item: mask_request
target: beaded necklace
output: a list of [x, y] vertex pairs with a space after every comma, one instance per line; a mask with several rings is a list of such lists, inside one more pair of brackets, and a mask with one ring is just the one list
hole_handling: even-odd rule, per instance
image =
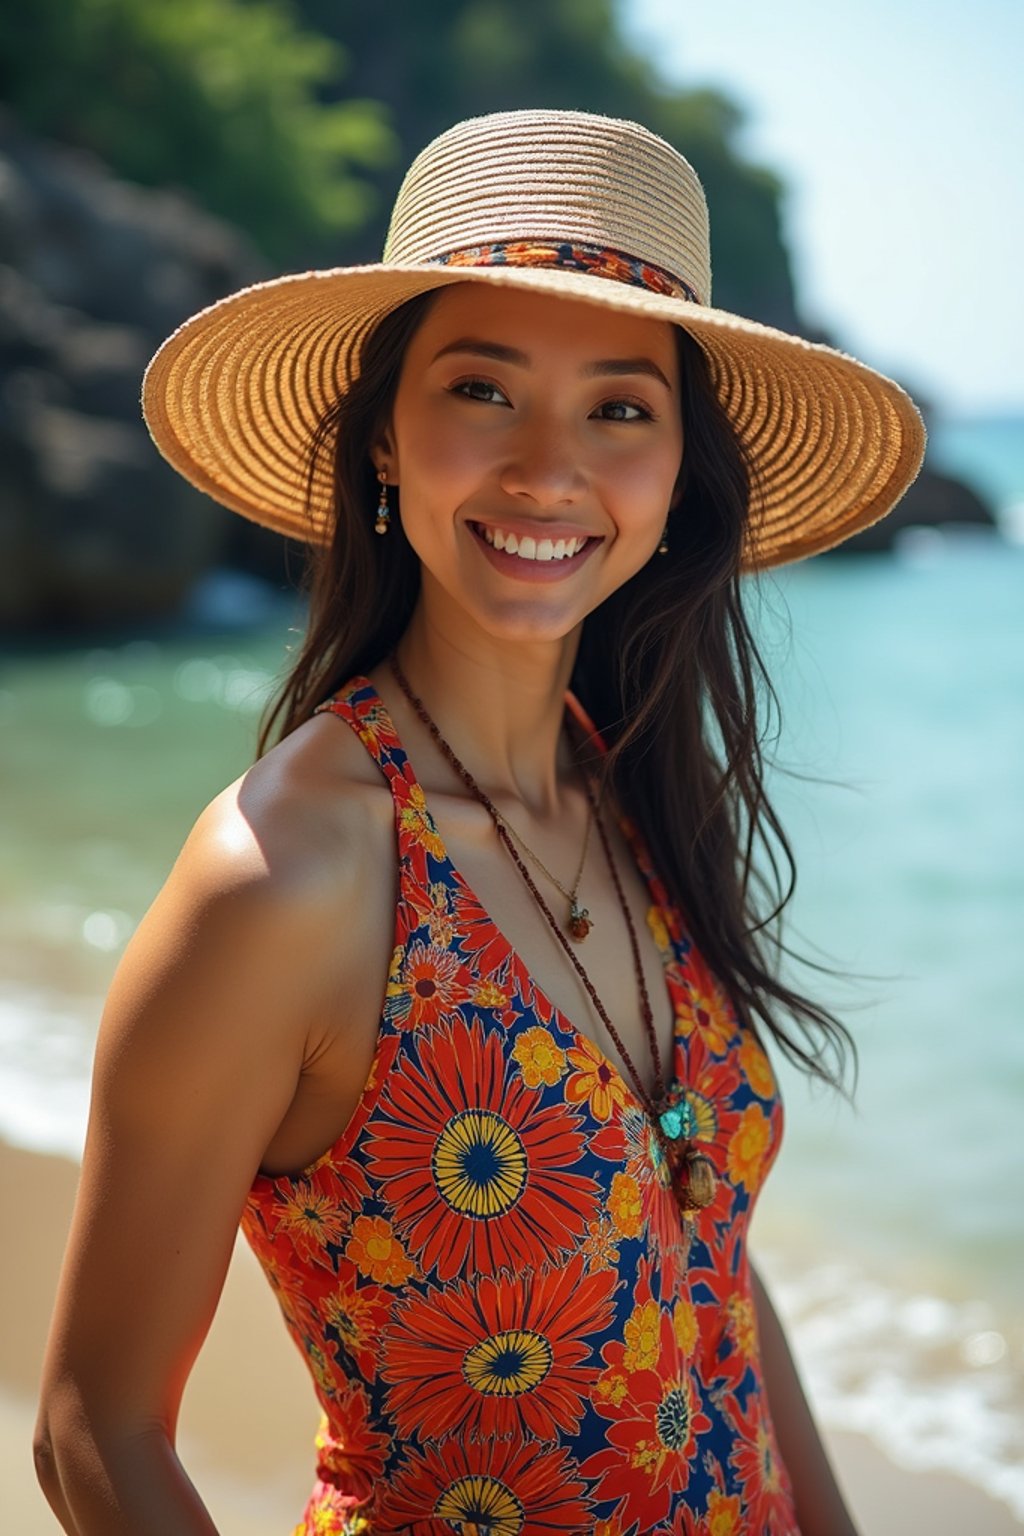
[[653, 1063], [657, 1088], [656, 1097], [650, 1094], [586, 972], [513, 844], [503, 817], [449, 745], [406, 678], [394, 652], [387, 658], [396, 682], [441, 751], [473, 796], [484, 805], [491, 817], [499, 837], [583, 983], [630, 1076], [636, 1095], [648, 1113], [683, 1216], [688, 1219], [714, 1199], [715, 1177], [709, 1160], [691, 1142], [696, 1125], [691, 1104], [677, 1083], [665, 1088], [662, 1062], [633, 919], [623, 889], [592, 784], [586, 772], [583, 777], [593, 821], [596, 826], [628, 933], [641, 1004], [641, 1013]]

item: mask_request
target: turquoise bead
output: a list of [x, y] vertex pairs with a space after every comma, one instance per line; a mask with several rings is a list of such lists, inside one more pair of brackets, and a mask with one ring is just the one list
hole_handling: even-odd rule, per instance
[[661, 1127], [667, 1138], [671, 1140], [678, 1139], [683, 1132], [683, 1114], [681, 1108], [677, 1106], [673, 1106], [662, 1112], [659, 1118]]

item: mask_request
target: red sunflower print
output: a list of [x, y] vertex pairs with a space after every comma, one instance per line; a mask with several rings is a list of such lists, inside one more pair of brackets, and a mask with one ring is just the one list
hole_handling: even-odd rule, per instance
[[415, 1531], [417, 1536], [452, 1536], [452, 1532], [472, 1533], [487, 1532], [489, 1536], [563, 1536], [570, 1532], [590, 1531], [593, 1524], [586, 1492], [565, 1450], [547, 1450], [513, 1441], [483, 1442], [454, 1439], [428, 1448], [423, 1456], [413, 1456], [390, 1480], [381, 1500], [379, 1526], [382, 1532]]
[[316, 1440], [318, 1479], [341, 1488], [356, 1501], [368, 1499], [382, 1477], [390, 1442], [389, 1435], [371, 1427], [366, 1392], [361, 1385], [353, 1383], [331, 1404], [331, 1419], [323, 1417]]
[[584, 1410], [583, 1401], [598, 1375], [586, 1337], [606, 1330], [612, 1318], [617, 1277], [610, 1269], [587, 1274], [578, 1255], [564, 1269], [539, 1271], [527, 1281], [505, 1273], [409, 1299], [400, 1306], [388, 1335], [380, 1376], [391, 1385], [386, 1406], [401, 1434], [439, 1439], [454, 1431], [476, 1437], [554, 1440], [560, 1431], [577, 1432]]
[[399, 970], [388, 982], [386, 1002], [389, 1017], [401, 1028], [409, 1029], [435, 1025], [451, 1018], [470, 995], [474, 984], [457, 955], [450, 950], [415, 941], [404, 954]]
[[755, 1392], [750, 1395], [744, 1413], [733, 1407], [732, 1415], [738, 1438], [730, 1457], [730, 1465], [735, 1469], [743, 1489], [743, 1504], [750, 1527], [767, 1536], [799, 1536], [789, 1476], [779, 1453], [772, 1424], [759, 1394]]
[[703, 1412], [674, 1327], [672, 1314], [652, 1298], [649, 1264], [640, 1263], [634, 1310], [624, 1326], [623, 1339], [609, 1342], [602, 1352], [607, 1365], [592, 1399], [596, 1412], [610, 1421], [606, 1433], [607, 1448], [592, 1455], [580, 1466], [582, 1475], [600, 1479], [594, 1493], [598, 1499], [622, 1499], [625, 1523], [639, 1522], [640, 1530], [648, 1530], [667, 1517], [672, 1496], [688, 1486], [691, 1471], [696, 1462], [698, 1438], [712, 1429], [711, 1421]]
[[571, 1171], [581, 1157], [584, 1143], [578, 1115], [562, 1105], [543, 1106], [539, 1090], [527, 1089], [518, 1070], [504, 1056], [502, 1037], [476, 1021], [432, 1032], [421, 1041], [418, 1067], [410, 1060], [402, 1074], [387, 1080], [378, 1104], [379, 1116], [365, 1144], [369, 1172], [380, 1182], [393, 1213], [395, 1225], [427, 1273], [434, 1269], [441, 1282], [468, 1274], [492, 1274], [504, 1266], [515, 1272], [540, 1266], [553, 1255], [576, 1247], [597, 1216], [598, 1184], [591, 1178]]

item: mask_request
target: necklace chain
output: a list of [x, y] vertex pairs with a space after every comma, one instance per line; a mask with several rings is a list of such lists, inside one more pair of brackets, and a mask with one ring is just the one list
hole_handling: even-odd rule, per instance
[[594, 805], [588, 797], [588, 812], [584, 843], [572, 888], [568, 891], [519, 834], [495, 807], [492, 812], [495, 819], [518, 844], [523, 851], [541, 870], [569, 903], [569, 932], [578, 943], [586, 938], [592, 926], [588, 910], [580, 905], [578, 895], [594, 820]]
[[674, 1171], [673, 1141], [687, 1174], [685, 1190], [676, 1192], [684, 1215], [690, 1217], [695, 1209], [710, 1203], [714, 1188], [709, 1161], [693, 1148], [688, 1135], [680, 1142], [664, 1128], [667, 1115], [689, 1128], [688, 1105], [679, 1105], [678, 1095], [664, 1086], [662, 1061], [635, 928], [589, 774], [583, 772], [584, 785], [617, 896], [626, 923], [641, 1003], [641, 1013], [651, 1052], [657, 1087], [652, 1098], [585, 970], [565, 936], [522, 859], [518, 855], [503, 818], [444, 737], [408, 681], [394, 652], [388, 658], [395, 680], [440, 750], [471, 792], [489, 811], [499, 837], [582, 981], [631, 1078], [638, 1098], [646, 1109], [668, 1169]]

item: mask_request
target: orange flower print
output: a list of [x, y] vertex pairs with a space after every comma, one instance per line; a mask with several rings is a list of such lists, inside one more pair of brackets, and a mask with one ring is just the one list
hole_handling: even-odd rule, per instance
[[326, 1193], [300, 1184], [281, 1203], [278, 1220], [278, 1230], [289, 1237], [297, 1254], [306, 1260], [324, 1260], [326, 1244], [341, 1245], [347, 1233], [351, 1212], [342, 1207]]
[[640, 1187], [636, 1179], [629, 1174], [615, 1173], [612, 1180], [608, 1203], [608, 1208], [617, 1231], [624, 1237], [635, 1237], [639, 1235], [643, 1224], [643, 1208]]
[[705, 978], [697, 976], [686, 981], [683, 1004], [676, 1017], [677, 1032], [685, 1036], [696, 1032], [713, 1055], [724, 1055], [737, 1029], [736, 1022], [726, 995], [716, 981], [709, 975]]
[[738, 1126], [729, 1143], [728, 1150], [728, 1169], [730, 1178], [736, 1183], [742, 1183], [752, 1195], [759, 1187], [771, 1138], [770, 1122], [759, 1104], [750, 1104], [743, 1111]]
[[567, 1101], [574, 1104], [588, 1102], [591, 1112], [598, 1120], [609, 1121], [614, 1107], [625, 1104], [629, 1095], [621, 1076], [608, 1059], [593, 1043], [580, 1036], [578, 1045], [568, 1051], [568, 1060], [574, 1070], [565, 1083], [565, 1096]]
[[390, 1015], [401, 1028], [430, 1026], [450, 1017], [469, 996], [466, 974], [458, 956], [450, 950], [417, 942], [410, 946], [400, 971], [388, 984], [386, 1005]]
[[751, 1035], [745, 1038], [738, 1053], [740, 1067], [754, 1092], [761, 1098], [770, 1099], [775, 1095], [776, 1089], [775, 1081], [767, 1055], [756, 1038]]
[[512, 1055], [521, 1067], [524, 1084], [530, 1088], [536, 1088], [543, 1084], [554, 1087], [566, 1069], [566, 1053], [556, 1045], [550, 1033], [541, 1027], [532, 1027], [523, 1032], [513, 1048]]
[[658, 1304], [651, 1299], [638, 1304], [624, 1325], [625, 1351], [623, 1357], [623, 1365], [628, 1372], [654, 1369], [657, 1364], [659, 1354], [660, 1312]]
[[581, 1253], [589, 1263], [590, 1268], [595, 1270], [613, 1268], [619, 1264], [619, 1249], [618, 1244], [620, 1236], [610, 1219], [602, 1218], [593, 1225], [581, 1247]]
[[401, 1286], [415, 1272], [416, 1266], [407, 1254], [401, 1242], [395, 1235], [390, 1223], [382, 1216], [363, 1216], [356, 1218], [346, 1250], [346, 1257], [355, 1264], [360, 1273], [382, 1285]]
[[741, 1503], [738, 1495], [726, 1495], [714, 1489], [709, 1496], [707, 1511], [707, 1526], [708, 1536], [739, 1536], [741, 1529]]

